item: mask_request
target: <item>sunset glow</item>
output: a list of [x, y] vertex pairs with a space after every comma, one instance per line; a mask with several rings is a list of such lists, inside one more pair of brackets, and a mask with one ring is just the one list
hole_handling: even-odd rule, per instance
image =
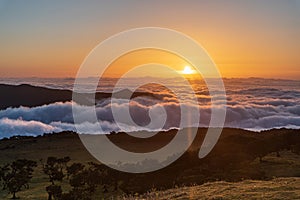
[[195, 70], [191, 70], [193, 69], [189, 66], [185, 66], [183, 71], [181, 72], [186, 75], [193, 74], [195, 73]]
[[[33, 3], [22, 3], [16, 4], [9, 1], [0, 5], [1, 42], [0, 53], [0, 77], [75, 77], [79, 67], [87, 55], [98, 43], [103, 41], [112, 35], [133, 27], [153, 26], [170, 28], [183, 33], [195, 39], [210, 55], [218, 67], [223, 77], [250, 77], [300, 79], [299, 40], [299, 30], [300, 8], [299, 3], [290, 1], [272, 2], [272, 7], [266, 2], [256, 3], [252, 1], [246, 2], [227, 1], [225, 8], [223, 3], [204, 2], [198, 1], [188, 3], [182, 2], [175, 3], [171, 1], [157, 2], [123, 2], [122, 6], [109, 3], [109, 9], [99, 3], [77, 5], [68, 1], [61, 1], [59, 8], [55, 3], [42, 1]], [[132, 9], [138, 10], [139, 14], [132, 12]], [[117, 9], [124, 6], [122, 13]], [[147, 71], [142, 75], [147, 77]], [[180, 8], [180, 15], [176, 11]], [[216, 16], [214, 11], [218, 11]], [[80, 20], [76, 19], [81, 16]]]

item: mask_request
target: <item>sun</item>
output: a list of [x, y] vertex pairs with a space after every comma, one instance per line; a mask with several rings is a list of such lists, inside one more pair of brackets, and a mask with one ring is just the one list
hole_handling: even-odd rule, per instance
[[182, 74], [186, 74], [186, 75], [190, 74], [194, 74], [195, 73], [193, 69], [192, 71], [192, 68], [189, 66], [185, 66], [183, 72], [182, 70]]

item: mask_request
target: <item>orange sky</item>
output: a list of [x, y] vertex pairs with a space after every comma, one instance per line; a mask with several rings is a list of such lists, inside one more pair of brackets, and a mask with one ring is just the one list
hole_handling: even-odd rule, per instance
[[[107, 69], [104, 74], [105, 77], [118, 77], [124, 74], [135, 67], [138, 66], [149, 63], [157, 63], [168, 66], [176, 71], [181, 71], [186, 65], [190, 65], [189, 63], [177, 56], [173, 54], [164, 51], [151, 49], [146, 49], [144, 50], [133, 51], [120, 57], [111, 64]], [[156, 71], [151, 70], [151, 65], [148, 67], [144, 67], [142, 72], [146, 75], [151, 76], [160, 76], [163, 74], [169, 75], [168, 72]], [[141, 73], [140, 69], [138, 73]], [[138, 74], [135, 75], [138, 76]]]
[[[187, 3], [183, 1], [156, 1], [148, 2], [130, 1], [105, 3], [100, 1], [96, 3], [72, 3], [68, 1], [50, 2], [36, 2], [16, 3], [8, 1], [0, 5], [0, 24], [1, 28], [0, 39], [0, 77], [74, 77], [80, 65], [91, 50], [102, 41], [112, 35], [131, 28], [150, 26], [164, 27], [176, 30], [188, 35], [195, 39], [205, 48], [217, 65], [223, 77], [251, 77], [300, 79], [300, 25], [300, 4], [293, 0], [289, 1], [279, 1], [275, 0], [262, 2], [258, 1], [239, 2], [230, 0], [213, 2], [201, 1], [191, 1]], [[130, 55], [124, 60], [115, 62], [126, 66], [132, 63], [149, 62], [157, 61], [184, 69], [184, 64], [176, 58], [172, 58], [168, 55], [143, 55]], [[117, 71], [118, 66], [114, 66]], [[148, 75], [146, 70], [144, 75]]]

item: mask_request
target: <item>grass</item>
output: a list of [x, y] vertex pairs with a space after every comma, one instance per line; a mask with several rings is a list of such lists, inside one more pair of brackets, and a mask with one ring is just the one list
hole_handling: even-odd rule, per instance
[[213, 182], [209, 182], [202, 185], [186, 187], [181, 187], [167, 190], [163, 191], [151, 191], [143, 195], [127, 196], [119, 197], [119, 199], [129, 200], [138, 199], [152, 200], [156, 199], [165, 200], [172, 199], [179, 200], [183, 200], [188, 199], [195, 200], [206, 199], [217, 200], [248, 199], [246, 200], [255, 199], [269, 199], [271, 200], [300, 199], [300, 178], [296, 178], [276, 178], [272, 180], [266, 181], [246, 180], [239, 182], [227, 182], [221, 181]]
[[263, 171], [265, 171], [267, 177], [283, 177], [296, 176], [300, 176], [300, 156], [291, 152], [292, 151], [281, 151], [280, 153], [280, 157], [276, 157], [276, 153], [273, 153], [269, 154], [263, 158], [263, 161], [260, 166]]
[[[239, 165], [240, 161], [232, 158], [240, 159], [244, 158], [244, 154], [247, 155], [249, 150], [243, 149], [239, 152], [235, 150], [246, 146], [248, 141], [255, 137], [262, 137], [260, 135], [239, 130], [226, 129], [222, 136], [211, 157], [206, 161], [202, 163], [199, 159], [191, 158], [187, 156], [177, 161], [169, 167], [157, 172], [139, 175], [115, 174], [116, 180], [122, 180], [127, 189], [126, 194], [119, 191], [114, 191], [103, 194], [100, 186], [94, 195], [94, 199], [186, 199], [300, 199], [300, 178], [296, 178], [300, 175], [300, 155], [294, 153], [290, 150], [281, 150], [279, 158], [274, 152], [266, 154], [260, 163], [258, 158], [251, 160], [245, 164]], [[17, 196], [25, 200], [34, 200], [47, 199], [47, 194], [45, 188], [49, 183], [46, 175], [43, 174], [40, 159], [44, 161], [50, 156], [61, 157], [70, 156], [72, 162], [78, 162], [86, 164], [89, 162], [98, 162], [85, 149], [77, 135], [68, 133], [42, 136], [34, 138], [28, 137], [18, 139], [0, 140], [0, 166], [18, 159], [26, 158], [37, 161], [39, 165], [34, 172], [33, 180], [31, 180], [29, 189], [17, 193]], [[231, 158], [230, 162], [237, 161], [236, 168], [221, 169], [207, 171], [206, 163], [210, 161], [209, 169], [213, 167], [217, 161], [222, 164], [227, 158]], [[244, 176], [249, 179], [250, 174], [257, 171], [262, 171], [265, 176], [256, 178], [265, 180], [241, 180]], [[158, 136], [157, 138], [150, 141], [156, 145], [168, 139], [169, 136], [165, 138]], [[0, 199], [10, 199], [11, 195], [7, 194], [7, 191], [0, 190]], [[117, 142], [125, 141], [125, 136], [120, 135], [113, 138]], [[69, 187], [66, 180], [62, 183], [63, 191], [68, 191]], [[223, 181], [235, 175], [237, 177], [231, 182]], [[198, 143], [191, 148], [197, 149], [197, 145], [202, 143], [200, 139], [194, 140]], [[125, 145], [132, 146], [136, 141], [129, 140]], [[231, 152], [238, 152], [232, 157], [224, 157], [231, 155]], [[187, 186], [192, 184], [195, 186], [189, 187], [183, 187], [184, 183]], [[161, 185], [152, 187], [153, 183]], [[300, 133], [296, 130], [293, 134]], [[144, 146], [141, 142], [139, 146]], [[228, 166], [226, 162], [223, 166]], [[271, 133], [267, 131], [266, 135]], [[242, 139], [240, 136], [246, 136]], [[242, 153], [243, 156], [238, 157]]]

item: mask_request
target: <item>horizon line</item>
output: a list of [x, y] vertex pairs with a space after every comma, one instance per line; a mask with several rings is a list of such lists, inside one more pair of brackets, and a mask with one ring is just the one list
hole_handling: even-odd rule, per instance
[[[75, 78], [85, 79], [100, 78], [96, 76], [77, 77], [73, 77], [71, 76], [69, 77], [46, 77], [30, 76], [18, 77], [20, 76], [5, 77], [1, 77], [0, 75], [0, 79], [77, 79]], [[277, 77], [271, 78], [251, 76], [247, 76], [249, 77], [221, 77], [223, 79], [256, 79], [275, 80], [280, 80], [285, 81], [283, 80], [295, 81], [299, 81], [300, 79], [300, 78], [279, 78]], [[135, 76], [131, 77], [123, 77], [128, 79], [141, 78], [148, 78], [171, 79], [175, 79], [179, 77], [167, 77], [149, 76]], [[103, 76], [105, 77], [100, 77], [103, 78], [114, 79], [118, 79], [118, 77], [116, 76]], [[220, 78], [218, 77], [208, 77], [205, 79], [215, 79]], [[203, 77], [202, 80], [204, 79]]]

